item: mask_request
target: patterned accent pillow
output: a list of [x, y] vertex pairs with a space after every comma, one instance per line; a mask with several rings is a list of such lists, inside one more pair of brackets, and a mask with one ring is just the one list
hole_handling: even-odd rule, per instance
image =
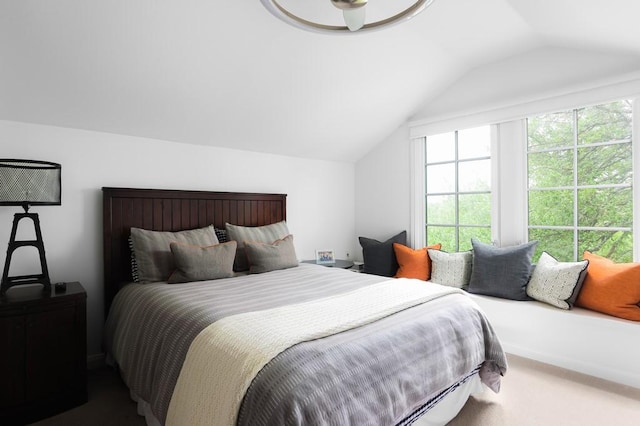
[[576, 299], [584, 281], [589, 262], [586, 260], [578, 262], [560, 262], [547, 253], [543, 252], [535, 268], [526, 290], [528, 296], [539, 301], [544, 302], [562, 309], [571, 309]]
[[359, 241], [362, 247], [363, 253], [364, 264], [363, 273], [392, 277], [396, 274], [399, 267], [393, 247], [394, 242], [406, 246], [407, 235], [405, 230], [383, 242], [374, 239], [363, 237], [359, 237]]
[[293, 242], [293, 236], [289, 235], [284, 238], [277, 240], [271, 243], [251, 242], [248, 241], [244, 243], [250, 267], [249, 272], [255, 274], [295, 267], [299, 264], [297, 258]]
[[470, 293], [480, 294], [514, 300], [530, 300], [526, 293], [526, 287], [530, 279], [533, 267], [531, 261], [538, 241], [531, 242], [517, 246], [501, 248], [472, 239], [473, 252], [472, 271], [468, 289]]
[[176, 268], [167, 281], [170, 284], [219, 279], [232, 277], [234, 276], [233, 267], [237, 244], [234, 240], [230, 242], [209, 246], [197, 246], [173, 242], [170, 244], [170, 248]]
[[227, 231], [224, 229], [215, 228], [214, 230], [217, 238], [218, 238], [219, 243], [224, 243], [229, 241]]
[[139, 283], [145, 283], [166, 281], [174, 270], [175, 266], [170, 248], [170, 242], [180, 242], [195, 245], [206, 246], [218, 244], [218, 241], [214, 231], [214, 226], [210, 226], [198, 229], [177, 232], [155, 231], [146, 230], [138, 228], [131, 228], [131, 235], [133, 250], [136, 260], [139, 279]]
[[238, 245], [236, 255], [234, 266], [234, 271], [245, 271], [249, 270], [249, 265], [244, 244], [246, 241], [267, 243], [272, 243], [289, 235], [290, 233], [285, 221], [281, 221], [270, 225], [252, 227], [235, 225], [227, 223], [225, 225], [229, 240], [236, 241]]
[[468, 287], [472, 269], [472, 251], [449, 253], [439, 250], [429, 249], [428, 254], [431, 260], [432, 264], [431, 281], [439, 284], [464, 289]]
[[133, 242], [131, 236], [129, 236], [128, 241], [130, 251], [131, 269], [132, 276], [133, 282], [137, 283], [139, 282], [139, 278], [138, 267], [133, 246]]

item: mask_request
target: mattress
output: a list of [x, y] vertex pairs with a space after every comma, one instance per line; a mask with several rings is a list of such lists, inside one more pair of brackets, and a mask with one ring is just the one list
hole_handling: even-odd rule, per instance
[[[244, 395], [237, 419], [238, 425], [329, 424], [409, 424], [431, 408], [444, 395], [479, 372], [485, 383], [498, 390], [500, 375], [506, 371], [506, 361], [500, 343], [483, 313], [469, 297], [463, 294], [452, 294], [402, 311], [372, 323], [323, 338], [297, 344], [277, 355], [256, 376]], [[114, 301], [105, 328], [105, 344], [109, 357], [114, 360], [131, 392], [146, 403], [154, 418], [164, 425], [173, 392], [191, 343], [201, 331], [216, 321], [229, 316], [307, 302], [380, 283], [389, 278], [355, 273], [350, 271], [303, 264], [296, 268], [218, 280], [176, 285], [161, 283], [128, 285], [119, 292]]]

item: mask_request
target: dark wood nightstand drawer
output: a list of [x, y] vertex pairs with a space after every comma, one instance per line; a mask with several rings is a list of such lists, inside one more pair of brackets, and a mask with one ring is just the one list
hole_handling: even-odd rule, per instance
[[0, 301], [0, 375], [3, 379], [0, 385], [0, 424], [22, 424], [35, 421], [69, 409], [87, 401], [86, 368], [86, 294], [80, 283], [68, 283], [66, 292], [45, 294], [39, 287], [12, 287]]

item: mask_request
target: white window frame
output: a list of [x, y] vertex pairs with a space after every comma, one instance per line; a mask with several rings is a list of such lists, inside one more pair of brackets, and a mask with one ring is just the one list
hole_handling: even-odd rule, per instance
[[492, 125], [492, 238], [498, 246], [508, 246], [528, 242], [527, 171], [527, 148], [526, 117], [556, 111], [566, 110], [611, 102], [622, 99], [633, 99], [634, 120], [632, 149], [633, 153], [633, 190], [634, 215], [632, 224], [634, 261], [640, 261], [640, 78], [628, 82], [540, 100], [532, 102], [455, 117], [431, 121], [423, 120], [410, 123], [411, 165], [411, 215], [410, 240], [414, 247], [424, 247], [426, 243], [425, 213], [426, 209], [424, 137], [454, 130], [480, 126], [488, 123]]
[[[526, 127], [523, 119], [514, 121], [491, 125], [491, 161], [492, 165], [491, 188], [492, 197], [491, 208], [491, 233], [493, 243], [499, 246], [507, 246], [520, 244], [527, 241], [527, 200], [526, 193], [521, 190], [527, 183], [526, 158], [526, 149], [522, 149], [521, 141], [526, 141]], [[426, 246], [426, 233], [425, 218], [426, 214], [425, 161], [425, 149], [424, 136], [411, 140], [412, 154], [411, 173], [412, 191], [411, 222], [412, 240], [416, 247]]]
[[632, 145], [633, 183], [633, 201], [634, 205], [633, 212], [633, 242], [634, 260], [635, 262], [640, 261], [640, 97], [634, 99], [633, 108], [633, 123], [632, 136], [633, 140]]
[[[424, 225], [425, 229], [431, 226], [435, 226], [450, 227], [455, 229], [455, 240], [458, 248], [451, 247], [447, 249], [452, 250], [459, 250], [460, 245], [459, 236], [461, 228], [485, 228], [491, 231], [492, 225], [492, 220], [486, 225], [475, 224], [465, 225], [460, 225], [460, 216], [459, 199], [460, 195], [475, 194], [487, 194], [492, 196], [493, 192], [492, 178], [490, 178], [490, 189], [486, 191], [481, 191], [461, 192], [459, 187], [460, 185], [460, 165], [466, 163], [487, 160], [491, 163], [492, 159], [491, 155], [493, 151], [490, 146], [490, 151], [488, 155], [484, 156], [468, 158], [459, 158], [459, 132], [466, 129], [458, 129], [448, 133], [453, 133], [455, 146], [454, 153], [454, 158], [450, 160], [434, 162], [429, 162], [429, 158], [426, 154], [426, 148], [429, 137], [423, 138], [425, 157], [425, 161], [422, 166], [426, 169], [429, 166], [434, 166], [446, 164], [454, 164], [454, 181], [455, 183], [453, 191], [442, 193], [428, 193], [425, 187], [424, 196], [427, 199], [429, 195], [436, 196], [448, 196], [450, 195], [455, 197], [455, 217], [453, 223], [444, 223], [440, 224], [430, 223], [426, 213], [426, 201], [425, 202], [425, 212], [423, 216], [426, 220]], [[493, 129], [489, 126], [490, 133], [490, 141], [494, 140], [492, 133]], [[425, 178], [425, 185], [428, 186]], [[427, 234], [424, 238], [428, 239]], [[477, 126], [481, 128], [486, 126]]]

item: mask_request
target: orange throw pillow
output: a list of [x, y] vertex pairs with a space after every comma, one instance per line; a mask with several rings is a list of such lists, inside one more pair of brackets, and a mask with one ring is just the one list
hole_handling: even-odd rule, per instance
[[604, 257], [585, 251], [584, 259], [589, 260], [587, 274], [576, 304], [582, 307], [629, 320], [640, 321], [640, 263], [616, 263]]
[[431, 267], [431, 263], [427, 249], [435, 249], [440, 250], [442, 244], [437, 244], [416, 250], [401, 244], [393, 243], [393, 246], [399, 267], [395, 276], [397, 278], [416, 278], [426, 281], [430, 279]]

